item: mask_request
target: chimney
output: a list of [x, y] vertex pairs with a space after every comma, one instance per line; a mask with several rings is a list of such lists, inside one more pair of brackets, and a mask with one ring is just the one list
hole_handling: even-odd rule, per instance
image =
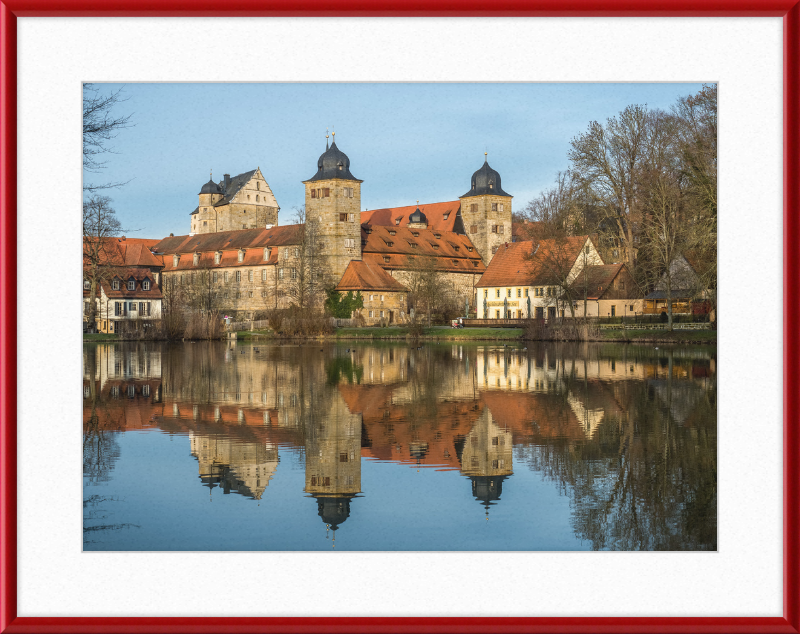
[[174, 237], [174, 233], [170, 233], [170, 235], [169, 233], [170, 237]]
[[228, 189], [230, 185], [230, 175], [228, 174], [224, 174], [225, 191], [227, 192]]

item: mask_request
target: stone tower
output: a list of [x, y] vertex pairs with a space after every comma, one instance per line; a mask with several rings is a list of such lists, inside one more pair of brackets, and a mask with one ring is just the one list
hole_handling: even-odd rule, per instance
[[190, 233], [195, 234], [257, 228], [278, 224], [279, 206], [271, 189], [260, 170], [256, 169], [232, 177], [227, 173], [218, 184], [211, 180], [202, 187], [199, 195], [198, 206], [190, 215]]
[[485, 159], [484, 165], [471, 176], [471, 190], [461, 197], [461, 214], [467, 234], [481, 256], [485, 265], [489, 263], [493, 255], [503, 243], [512, 241], [512, 196], [502, 190], [500, 174], [488, 165], [488, 159]]
[[317, 248], [319, 253], [326, 284], [338, 283], [351, 260], [361, 260], [361, 180], [355, 178], [350, 172], [350, 159], [336, 147], [335, 136], [333, 143], [326, 150], [318, 159], [318, 170], [313, 177], [305, 181], [305, 204], [306, 234], [314, 236], [307, 248]]

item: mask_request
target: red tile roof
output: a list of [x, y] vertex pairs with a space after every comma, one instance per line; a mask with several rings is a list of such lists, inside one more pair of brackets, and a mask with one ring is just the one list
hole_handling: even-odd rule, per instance
[[[546, 267], [541, 263], [551, 254], [556, 254], [560, 260], [574, 262], [588, 238], [587, 236], [573, 236], [565, 239], [565, 241], [543, 240], [537, 244], [531, 241], [502, 244], [492, 258], [488, 267], [476, 285], [478, 287], [486, 287], [512, 285], [528, 286], [540, 284], [544, 285], [555, 283]], [[532, 259], [535, 250], [536, 258]]]
[[[153, 300], [162, 298], [162, 292], [159, 286], [155, 281], [154, 276], [147, 268], [140, 267], [138, 268], [129, 268], [118, 271], [111, 279], [100, 281], [100, 286], [105, 294], [110, 299], [148, 299]], [[127, 289], [127, 282], [132, 278], [136, 279], [136, 289], [131, 291]], [[143, 290], [142, 283], [145, 279], [150, 281], [150, 290]], [[117, 290], [112, 289], [112, 280], [118, 279], [120, 288]], [[91, 291], [83, 289], [83, 297], [88, 298]]]
[[585, 267], [586, 279], [582, 272], [572, 284], [572, 288], [578, 290], [583, 290], [585, 284], [587, 291], [587, 299], [599, 299], [605, 294], [620, 271], [625, 265], [623, 263], [608, 265], [594, 265]]
[[[419, 205], [419, 209], [424, 213], [428, 221], [428, 228], [443, 231], [454, 231], [455, 223], [460, 207], [460, 200]], [[390, 226], [405, 227], [408, 223], [408, 217], [417, 209], [417, 205], [403, 207], [378, 209], [361, 212], [361, 223], [376, 226]]]
[[361, 261], [353, 260], [348, 265], [336, 289], [338, 291], [362, 290], [387, 291], [397, 291], [404, 292], [409, 290], [393, 278], [379, 265]]
[[253, 247], [282, 246], [287, 245], [300, 244], [302, 237], [303, 225], [275, 226], [269, 229], [263, 228], [228, 231], [192, 235], [172, 236], [165, 238], [156, 244], [154, 250], [159, 253], [166, 255], [186, 253], [223, 251], [227, 249], [235, 249]]
[[366, 224], [362, 226], [362, 256], [364, 261], [380, 265], [382, 268], [392, 270], [409, 268], [416, 257], [436, 257], [436, 269], [464, 273], [483, 273], [485, 267], [479, 254], [467, 236], [451, 232], [433, 229], [412, 229], [402, 226], [372, 226]]
[[[264, 260], [264, 248], [269, 247], [299, 245], [302, 239], [303, 225], [275, 226], [270, 229], [254, 229], [202, 234], [191, 236], [177, 236], [165, 238], [156, 246], [156, 250], [162, 254], [164, 271], [187, 270], [195, 270], [205, 268], [218, 268], [235, 266], [272, 265], [277, 263], [278, 249], [272, 248], [268, 259]], [[237, 257], [240, 249], [245, 250], [244, 259], [240, 262]], [[220, 261], [215, 264], [215, 255], [219, 251], [221, 255]], [[173, 255], [179, 255], [178, 265], [174, 266]], [[194, 255], [200, 253], [198, 264], [194, 265]]]

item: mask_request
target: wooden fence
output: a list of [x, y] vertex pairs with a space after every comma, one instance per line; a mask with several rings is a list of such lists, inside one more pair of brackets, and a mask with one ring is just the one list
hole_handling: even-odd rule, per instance
[[253, 321], [234, 322], [227, 325], [227, 330], [235, 332], [239, 331], [265, 329], [269, 328], [269, 320], [257, 320]]
[[[599, 328], [603, 329], [614, 330], [666, 330], [669, 326], [665, 323], [637, 324], [600, 324]], [[702, 330], [711, 328], [709, 323], [673, 323], [673, 330]]]

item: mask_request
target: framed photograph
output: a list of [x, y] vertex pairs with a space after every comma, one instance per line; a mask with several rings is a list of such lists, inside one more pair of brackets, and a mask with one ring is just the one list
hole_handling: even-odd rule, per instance
[[2, 385], [2, 631], [573, 631], [798, 632], [798, 279], [796, 248], [800, 202], [800, 4], [773, 5], [503, 5], [489, 12], [470, 5], [327, 7], [299, 4], [236, 8], [2, 4], [2, 170], [0, 230]]

